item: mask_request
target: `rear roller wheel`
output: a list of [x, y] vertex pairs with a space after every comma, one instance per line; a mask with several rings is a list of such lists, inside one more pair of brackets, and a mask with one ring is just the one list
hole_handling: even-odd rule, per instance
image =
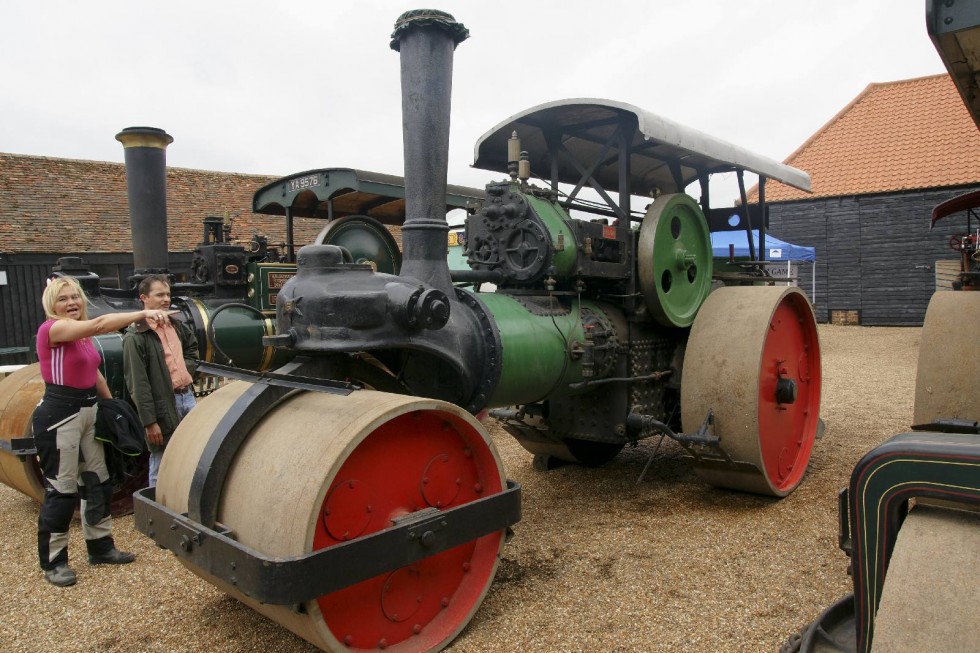
[[624, 447], [625, 443], [600, 442], [574, 438], [566, 438], [556, 439], [549, 434], [546, 422], [540, 416], [529, 417], [519, 423], [505, 422], [503, 428], [518, 441], [523, 448], [534, 455], [533, 466], [539, 471], [546, 471], [570, 463], [593, 467], [598, 467], [612, 460]]
[[[9, 438], [32, 438], [32, 417], [35, 409], [44, 393], [44, 382], [40, 374], [39, 366], [35, 363], [20, 369], [0, 381], [0, 436], [9, 442]], [[0, 449], [0, 481], [39, 502], [43, 501], [44, 491], [42, 476], [35, 456], [20, 458]]]
[[980, 563], [980, 516], [965, 512], [917, 506], [910, 512], [899, 531], [889, 564], [874, 624], [871, 652], [909, 653], [928, 650], [945, 651], [961, 651], [976, 650], [977, 636], [980, 631], [980, 585], [976, 580], [975, 571]]
[[598, 467], [610, 461], [626, 446], [621, 443], [611, 443], [599, 442], [577, 439], [567, 438], [559, 442], [537, 442], [519, 441], [523, 447], [534, 454], [533, 464], [535, 469], [542, 471], [553, 469], [567, 463], [577, 464], [589, 467]]
[[[499, 457], [484, 429], [472, 416], [456, 406], [435, 400], [363, 390], [344, 396], [313, 392], [290, 394], [256, 425], [238, 452], [222, 490], [217, 520], [232, 529], [238, 541], [264, 554], [280, 557], [295, 556], [350, 541], [390, 526], [396, 517], [427, 508], [448, 509], [504, 490], [505, 482]], [[504, 532], [498, 531], [415, 563], [307, 602], [299, 611], [286, 606], [260, 605], [188, 564], [191, 570], [325, 651], [385, 648], [394, 651], [438, 650], [447, 645], [471, 619], [493, 579]], [[164, 454], [157, 491], [157, 501], [179, 513], [187, 510], [191, 479], [210, 434], [249, 384], [233, 383], [207, 397], [181, 424]]]
[[694, 461], [695, 472], [712, 485], [776, 496], [787, 496], [801, 481], [807, 466], [818, 426], [821, 383], [820, 351], [815, 319], [806, 296], [796, 287], [753, 286], [720, 288], [710, 295], [700, 310], [687, 343], [683, 367], [681, 397], [683, 432], [696, 432], [710, 410], [714, 418], [714, 433], [721, 437], [720, 447], [734, 463], [710, 455]]
[[976, 380], [976, 360], [973, 354], [976, 344], [976, 325], [980, 323], [980, 292], [968, 291], [935, 292], [928, 305], [921, 335], [916, 382], [913, 424], [927, 424], [939, 419], [962, 419], [974, 421], [980, 420], [980, 384]]

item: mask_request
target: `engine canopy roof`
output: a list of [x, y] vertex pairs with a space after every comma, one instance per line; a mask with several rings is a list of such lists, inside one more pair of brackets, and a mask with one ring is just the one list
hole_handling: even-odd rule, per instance
[[474, 149], [474, 167], [499, 172], [507, 172], [507, 141], [516, 130], [523, 150], [529, 153], [532, 175], [571, 184], [579, 183], [585, 171], [575, 162], [599, 160], [591, 175], [605, 190], [621, 191], [621, 151], [628, 152], [628, 177], [633, 195], [682, 192], [687, 185], [703, 175], [744, 169], [806, 191], [810, 191], [810, 180], [807, 173], [629, 104], [605, 99], [581, 98], [554, 101], [538, 105], [507, 118], [480, 137]]

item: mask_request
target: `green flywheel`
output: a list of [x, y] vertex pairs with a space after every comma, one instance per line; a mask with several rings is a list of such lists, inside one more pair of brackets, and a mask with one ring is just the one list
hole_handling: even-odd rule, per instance
[[343, 247], [349, 251], [355, 263], [371, 263], [379, 273], [399, 274], [401, 263], [401, 253], [391, 233], [378, 220], [362, 215], [352, 215], [333, 220], [321, 230], [314, 244], [335, 245]]
[[657, 198], [649, 208], [641, 224], [637, 257], [639, 274], [639, 283], [647, 308], [658, 323], [670, 327], [686, 327], [692, 324], [699, 308], [711, 291], [712, 257], [710, 235], [704, 215], [695, 200], [686, 194], [668, 194]]

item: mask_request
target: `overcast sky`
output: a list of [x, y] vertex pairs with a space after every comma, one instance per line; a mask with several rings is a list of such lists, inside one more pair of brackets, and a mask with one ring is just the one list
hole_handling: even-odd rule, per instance
[[122, 162], [123, 149], [113, 136], [128, 125], [163, 127], [176, 140], [167, 150], [168, 166], [280, 176], [320, 167], [350, 167], [401, 175], [402, 159], [398, 54], [388, 48], [394, 20], [405, 10], [430, 6], [451, 12], [472, 34], [456, 51], [449, 182], [480, 187], [494, 175], [470, 168], [476, 138], [512, 114], [543, 102], [572, 97], [597, 97], [627, 102], [781, 162], [871, 83], [886, 82], [945, 72], [924, 28], [925, 0], [690, 0], [469, 2], [456, 0], [414, 4], [387, 0], [252, 1], [170, 0], [166, 2], [46, 0], [0, 3], [0, 54], [3, 88], [0, 98], [0, 152]]

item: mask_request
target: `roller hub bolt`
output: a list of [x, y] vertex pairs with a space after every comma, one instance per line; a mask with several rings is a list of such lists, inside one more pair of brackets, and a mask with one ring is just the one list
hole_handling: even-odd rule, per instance
[[778, 404], [792, 404], [796, 401], [798, 394], [798, 387], [795, 381], [789, 378], [781, 377], [777, 380], [775, 397]]

